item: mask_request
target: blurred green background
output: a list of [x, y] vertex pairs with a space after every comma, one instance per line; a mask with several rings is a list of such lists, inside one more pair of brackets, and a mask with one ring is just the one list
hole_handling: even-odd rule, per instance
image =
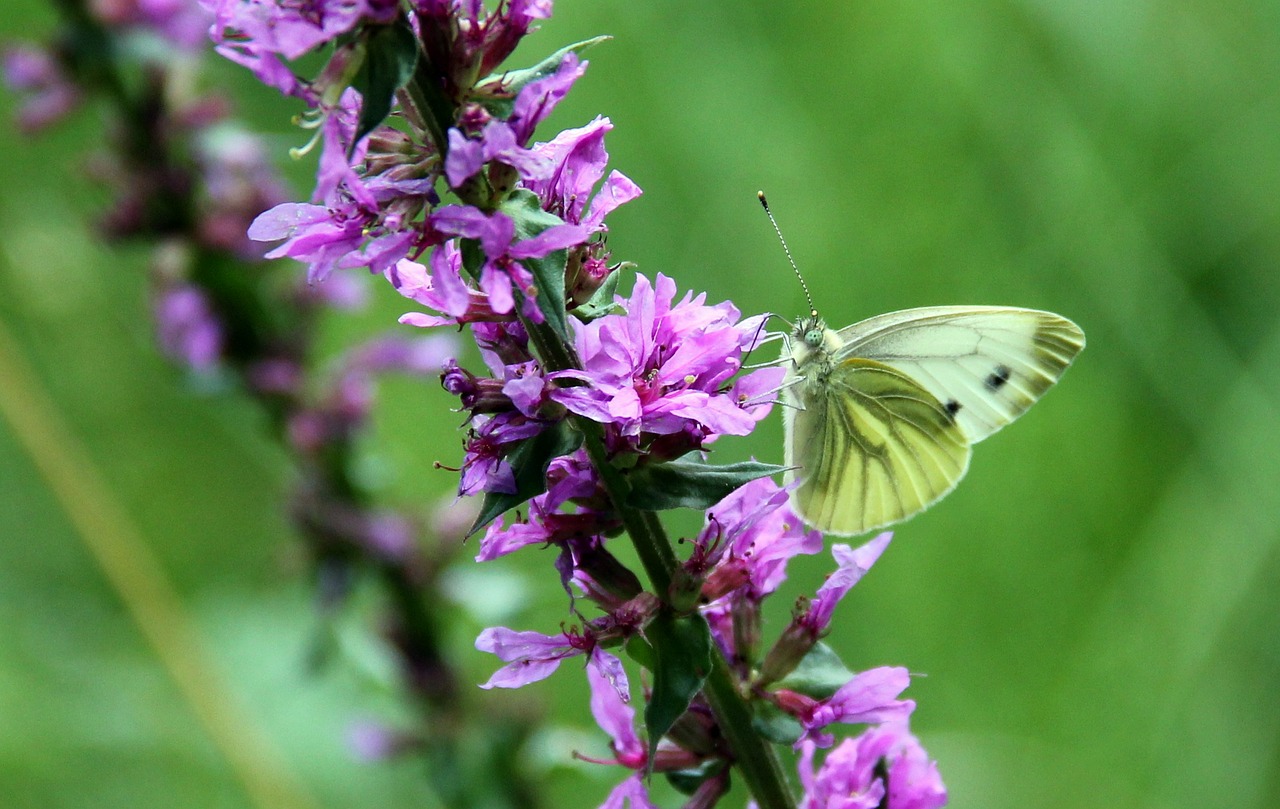
[[[547, 132], [610, 115], [612, 161], [647, 192], [611, 218], [613, 255], [746, 310], [798, 315], [806, 305], [753, 194], [764, 187], [821, 309], [836, 324], [907, 306], [957, 302], [1050, 308], [1079, 322], [1090, 345], [1060, 386], [1015, 427], [982, 444], [966, 481], [944, 504], [899, 528], [894, 545], [842, 606], [833, 643], [854, 668], [901, 663], [914, 671], [915, 729], [939, 763], [956, 808], [1280, 806], [1280, 373], [1280, 4], [1242, 0], [1135, 3], [874, 1], [854, 4], [559, 1], [556, 16], [522, 50], [525, 61], [600, 32], [617, 37], [589, 54], [593, 67], [549, 123]], [[359, 604], [343, 621], [344, 657], [317, 673], [306, 664], [319, 629], [300, 551], [278, 504], [290, 474], [252, 405], [231, 393], [195, 390], [155, 354], [146, 312], [145, 251], [100, 246], [87, 223], [108, 198], [88, 177], [84, 155], [101, 139], [102, 116], [92, 108], [34, 141], [14, 134], [8, 94], [0, 104], [0, 319], [114, 499], [159, 559], [208, 658], [192, 661], [221, 683], [208, 694], [271, 754], [260, 763], [298, 799], [281, 805], [336, 807], [434, 806], [412, 761], [358, 764], [344, 740], [354, 721], [408, 723], [389, 660]], [[7, 422], [0, 429], [0, 807], [257, 807], [169, 677]], [[461, 457], [450, 400], [429, 383], [389, 382], [367, 464], [400, 502], [425, 503], [453, 489], [455, 478], [430, 466]], [[494, 715], [544, 704], [554, 723], [544, 742], [550, 806], [596, 806], [619, 773], [568, 763], [570, 749], [602, 751], [586, 710], [582, 676], [571, 668], [518, 694], [477, 695]], [[501, 593], [458, 615], [452, 640], [476, 683], [495, 665], [469, 646], [486, 621], [550, 632], [567, 616], [547, 555], [530, 554], [486, 570], [457, 572], [459, 594]], [[283, 149], [304, 139], [269, 93], [232, 68], [218, 74]], [[330, 326], [331, 346], [391, 324], [406, 305], [378, 286], [372, 311]], [[44, 2], [9, 0], [0, 25], [4, 38], [43, 36], [54, 22]], [[748, 440], [720, 444], [719, 457], [781, 460], [781, 428], [776, 414]], [[813, 591], [829, 562], [796, 565], [775, 628], [796, 593]]]

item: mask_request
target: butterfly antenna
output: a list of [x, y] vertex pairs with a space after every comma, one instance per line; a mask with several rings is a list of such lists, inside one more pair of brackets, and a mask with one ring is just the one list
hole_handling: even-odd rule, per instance
[[788, 260], [801, 285], [810, 308], [810, 315], [816, 318], [818, 314], [806, 283], [802, 276], [768, 204], [764, 191], [758, 191], [757, 196], [779, 239]]

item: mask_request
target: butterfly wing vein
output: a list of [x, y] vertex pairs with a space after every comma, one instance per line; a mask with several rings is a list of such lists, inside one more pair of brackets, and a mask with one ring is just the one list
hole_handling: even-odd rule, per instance
[[840, 348], [816, 347], [793, 365], [793, 390], [787, 394], [800, 409], [787, 413], [786, 452], [790, 480], [800, 480], [792, 499], [797, 510], [808, 523], [832, 534], [860, 534], [901, 520], [931, 505], [955, 487], [967, 469], [971, 446], [1015, 420], [1054, 384], [1084, 347], [1084, 334], [1074, 323], [1053, 313], [1007, 307], [926, 307], [877, 316], [835, 332], [825, 331]]
[[898, 521], [930, 505], [953, 488], [966, 470], [970, 450], [964, 436], [938, 400], [904, 373], [878, 362], [857, 358], [840, 363], [823, 383], [807, 385], [802, 397], [805, 409], [792, 417], [792, 427], [788, 432], [788, 465], [799, 467], [800, 485], [794, 496], [801, 517], [833, 534], [857, 534]]

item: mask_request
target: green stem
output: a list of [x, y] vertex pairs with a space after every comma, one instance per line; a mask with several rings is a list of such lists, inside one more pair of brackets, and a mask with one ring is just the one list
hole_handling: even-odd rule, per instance
[[737, 687], [733, 673], [718, 646], [713, 644], [712, 669], [704, 684], [704, 693], [724, 736], [728, 739], [741, 775], [757, 804], [764, 809], [795, 809], [795, 801], [787, 785], [782, 766], [772, 746], [763, 740], [753, 726], [750, 707]]

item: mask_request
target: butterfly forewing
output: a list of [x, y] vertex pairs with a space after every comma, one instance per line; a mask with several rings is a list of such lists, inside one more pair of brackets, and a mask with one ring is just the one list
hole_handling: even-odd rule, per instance
[[966, 471], [970, 450], [965, 434], [942, 402], [903, 371], [871, 359], [852, 357], [836, 362], [822, 380], [807, 379], [795, 389], [801, 409], [788, 413], [786, 464], [796, 469], [789, 476], [802, 481], [792, 498], [799, 513], [807, 522], [831, 534], [858, 534], [899, 521], [927, 507], [953, 488]]
[[969, 443], [976, 443], [1016, 419], [1055, 383], [1085, 345], [1083, 332], [1070, 320], [1049, 312], [1008, 307], [926, 307], [878, 315], [837, 332], [843, 344], [838, 359], [863, 358], [876, 360], [901, 371], [932, 394], [961, 427]]

